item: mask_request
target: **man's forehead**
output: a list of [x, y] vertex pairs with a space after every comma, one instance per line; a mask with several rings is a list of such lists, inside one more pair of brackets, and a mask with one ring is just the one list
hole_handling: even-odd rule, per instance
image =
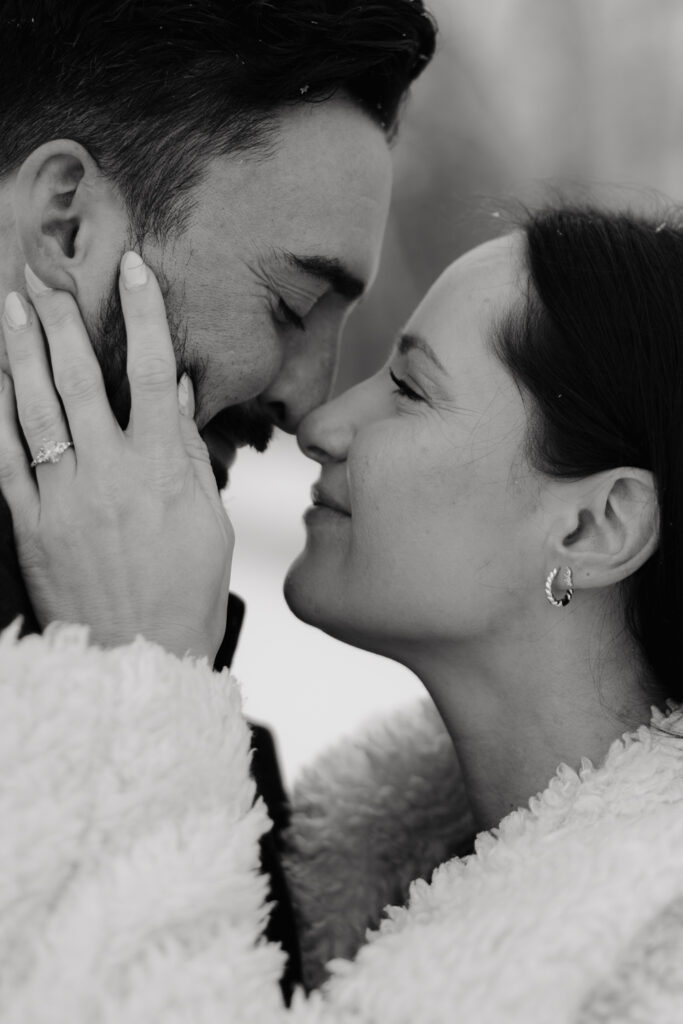
[[353, 302], [375, 277], [390, 198], [392, 174], [391, 159], [385, 138], [363, 113], [332, 100], [304, 112], [294, 111], [284, 116], [273, 153], [264, 158], [252, 158], [231, 154], [216, 158], [204, 182], [204, 204], [200, 215], [204, 230], [214, 237], [224, 236], [226, 245], [237, 251], [248, 249], [265, 254], [274, 249], [271, 263], [326, 281], [333, 290]]

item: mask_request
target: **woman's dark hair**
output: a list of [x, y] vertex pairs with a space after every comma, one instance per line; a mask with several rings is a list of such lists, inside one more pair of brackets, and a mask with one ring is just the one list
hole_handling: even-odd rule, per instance
[[579, 478], [621, 466], [651, 470], [656, 483], [660, 524], [659, 546], [654, 555], [622, 585], [627, 624], [660, 684], [671, 698], [683, 698], [679, 653], [683, 623], [683, 223], [680, 213], [654, 218], [582, 207], [563, 207], [528, 214], [521, 225], [525, 234], [529, 288], [522, 310], [500, 325], [495, 341], [498, 354], [520, 385], [532, 395], [533, 405], [528, 442], [531, 462], [541, 471], [554, 477]]
[[0, 0], [2, 51], [0, 63], [0, 176], [14, 170], [38, 144], [56, 138], [73, 138], [88, 149], [104, 173], [118, 184], [139, 233], [153, 232], [160, 237], [182, 223], [188, 191], [210, 157], [229, 152], [258, 154], [272, 143], [277, 111], [287, 104], [321, 101], [342, 90], [390, 136], [395, 128], [402, 101], [410, 85], [434, 55], [436, 26], [420, 0], [209, 0]]

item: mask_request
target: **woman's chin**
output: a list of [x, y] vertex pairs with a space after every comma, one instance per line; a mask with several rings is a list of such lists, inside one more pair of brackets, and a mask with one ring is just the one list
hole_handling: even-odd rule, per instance
[[289, 608], [298, 619], [325, 632], [339, 640], [352, 643], [349, 638], [350, 630], [344, 613], [343, 602], [338, 579], [333, 571], [325, 571], [311, 555], [308, 549], [304, 549], [290, 567], [286, 576], [283, 589], [285, 600]]
[[324, 628], [326, 602], [321, 594], [320, 582], [316, 578], [316, 573], [312, 571], [306, 549], [295, 560], [289, 568], [284, 581], [283, 592], [285, 600], [291, 612], [302, 621], [320, 628]]
[[354, 647], [399, 660], [389, 649], [381, 630], [368, 630], [369, 618], [360, 611], [357, 602], [351, 601], [349, 605], [345, 605], [344, 596], [333, 573], [326, 574], [315, 565], [305, 549], [289, 569], [284, 584], [284, 597], [289, 608], [298, 619], [322, 631], [335, 639]]

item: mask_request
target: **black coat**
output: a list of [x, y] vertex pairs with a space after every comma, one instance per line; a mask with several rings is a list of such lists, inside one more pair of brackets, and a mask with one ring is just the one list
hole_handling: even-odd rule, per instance
[[[268, 939], [281, 945], [288, 957], [287, 966], [281, 980], [284, 998], [289, 1006], [294, 986], [302, 982], [301, 959], [291, 899], [281, 862], [281, 855], [284, 831], [289, 824], [290, 806], [282, 781], [274, 740], [269, 730], [262, 725], [249, 722], [253, 738], [251, 767], [257, 790], [267, 806], [274, 828], [261, 839], [261, 868], [270, 878], [270, 899], [274, 905], [265, 933]], [[246, 608], [240, 598], [231, 593], [229, 600], [225, 636], [214, 663], [215, 670], [231, 666]]]

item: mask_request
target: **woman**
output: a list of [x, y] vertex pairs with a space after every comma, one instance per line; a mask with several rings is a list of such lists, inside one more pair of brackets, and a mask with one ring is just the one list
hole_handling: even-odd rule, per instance
[[[216, 537], [231, 550], [192, 425], [171, 410], [172, 367], [154, 402], [136, 386], [140, 323], [155, 320], [150, 345], [159, 359], [172, 359], [156, 284], [148, 271], [122, 299], [129, 330], [132, 428], [115, 436], [102, 394], [80, 406], [63, 386], [63, 436], [74, 440], [55, 466], [41, 453], [33, 482], [14, 423], [9, 382], [0, 393], [2, 486], [15, 520], [19, 552], [42, 622], [58, 617], [92, 624], [94, 640], [113, 649], [88, 648], [83, 630], [65, 626], [42, 638], [2, 638], [2, 721], [19, 723], [3, 767], [2, 803], [13, 840], [7, 858], [3, 950], [9, 978], [0, 992], [6, 1019], [341, 1021], [674, 1021], [683, 1014], [683, 724], [676, 662], [681, 595], [683, 360], [683, 227], [592, 210], [549, 209], [455, 262], [431, 289], [381, 372], [310, 416], [300, 430], [300, 445], [323, 466], [303, 552], [287, 577], [287, 600], [298, 615], [349, 642], [400, 660], [421, 677], [433, 703], [331, 754], [305, 775], [296, 794], [287, 864], [298, 907], [309, 979], [334, 955], [331, 981], [285, 1010], [276, 987], [282, 959], [273, 945], [257, 944], [265, 914], [256, 845], [268, 822], [249, 781], [246, 733], [233, 682], [168, 652], [214, 655], [222, 630], [211, 618], [226, 569], [205, 556], [187, 597], [178, 582]], [[83, 330], [46, 329], [57, 386], [73, 360], [93, 362]], [[16, 367], [39, 350], [35, 316], [12, 328], [13, 298], [4, 319], [8, 350]], [[29, 380], [15, 374], [18, 409], [57, 401], [46, 363]], [[85, 496], [104, 493], [103, 444], [114, 450], [109, 511]], [[133, 586], [140, 592], [135, 622], [118, 614]], [[69, 299], [30, 293], [45, 321], [48, 304]], [[121, 646], [135, 628], [155, 642]], [[153, 544], [178, 553], [170, 566]], [[86, 560], [90, 581], [72, 571]], [[189, 528], [199, 514], [205, 534]]]

